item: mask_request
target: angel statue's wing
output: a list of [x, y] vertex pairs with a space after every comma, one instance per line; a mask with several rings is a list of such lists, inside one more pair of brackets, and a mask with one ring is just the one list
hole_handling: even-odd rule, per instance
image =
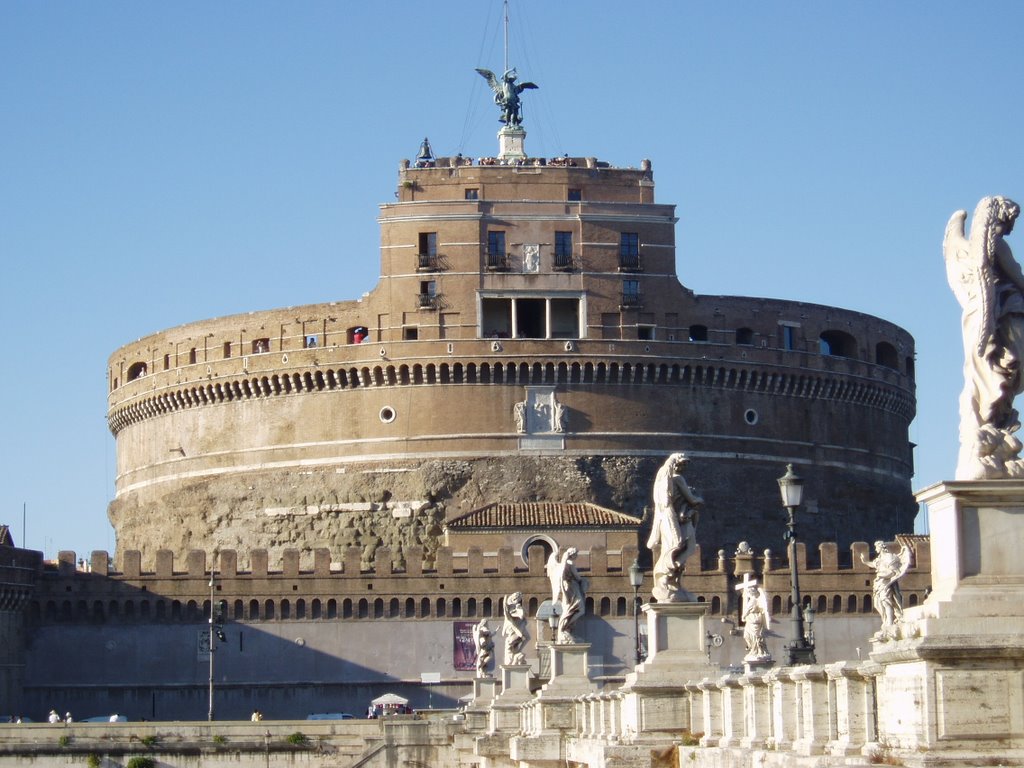
[[531, 82], [525, 82], [517, 85], [517, 91], [521, 92], [528, 89], [538, 89], [539, 87], [535, 83]]
[[899, 560], [899, 567], [898, 574], [892, 581], [897, 581], [905, 575], [909, 569], [911, 561], [911, 550], [905, 543], [901, 548], [898, 556]]
[[[979, 355], [983, 355], [994, 328], [994, 310], [996, 277], [991, 254], [987, 254], [984, 233], [990, 198], [985, 198], [979, 204], [972, 219], [970, 239], [965, 236], [966, 211], [960, 210], [953, 214], [947, 225], [943, 242], [943, 250], [948, 282], [966, 317], [968, 313], [976, 313], [977, 323], [973, 323], [970, 331], [976, 338], [964, 340], [973, 344]], [[968, 330], [965, 323], [965, 336]]]
[[496, 77], [492, 71], [482, 68], [476, 68], [476, 70], [480, 75], [486, 79], [491, 89], [496, 93], [500, 92], [500, 85]]

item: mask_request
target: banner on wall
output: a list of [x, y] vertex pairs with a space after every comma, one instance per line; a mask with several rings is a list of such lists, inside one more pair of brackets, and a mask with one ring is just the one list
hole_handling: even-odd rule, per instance
[[453, 666], [456, 671], [472, 671], [476, 669], [476, 651], [473, 631], [476, 623], [468, 621], [453, 622]]

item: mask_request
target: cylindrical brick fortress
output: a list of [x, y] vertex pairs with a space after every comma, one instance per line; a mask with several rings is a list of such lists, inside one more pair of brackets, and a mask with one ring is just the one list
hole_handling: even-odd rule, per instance
[[117, 494], [109, 509], [120, 551], [138, 548], [149, 561], [158, 550], [330, 547], [337, 555], [349, 545], [436, 548], [446, 518], [495, 501], [588, 501], [642, 516], [656, 468], [670, 451], [685, 450], [691, 457], [687, 479], [707, 501], [697, 534], [705, 553], [746, 540], [756, 547], [783, 550], [777, 479], [792, 462], [807, 481], [801, 538], [808, 542], [873, 540], [911, 529], [916, 508], [909, 485], [913, 470], [908, 428], [915, 411], [912, 337], [894, 324], [857, 312], [791, 301], [693, 294], [675, 278], [674, 207], [654, 203], [651, 169], [615, 169], [582, 157], [559, 167], [467, 164], [454, 158], [400, 171], [397, 202], [382, 206], [382, 278], [363, 299], [258, 312], [182, 325], [123, 346], [110, 359], [109, 424], [117, 440]]

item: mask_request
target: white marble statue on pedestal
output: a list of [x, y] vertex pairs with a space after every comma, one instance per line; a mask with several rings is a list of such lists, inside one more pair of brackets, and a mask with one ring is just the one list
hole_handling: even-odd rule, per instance
[[558, 621], [555, 640], [559, 644], [572, 644], [578, 642], [573, 633], [574, 626], [585, 610], [585, 593], [588, 586], [587, 580], [581, 577], [575, 565], [575, 559], [578, 553], [576, 547], [570, 547], [560, 553], [558, 549], [551, 553], [546, 565], [546, 570], [552, 590], [552, 601], [556, 606]]
[[525, 612], [522, 593], [517, 591], [504, 597], [502, 602], [504, 619], [502, 629], [502, 635], [504, 639], [504, 665], [521, 665], [526, 663], [525, 656], [522, 650], [526, 640], [525, 625]]
[[1020, 210], [1017, 204], [1005, 197], [983, 197], [974, 213], [969, 237], [965, 236], [966, 211], [956, 211], [947, 224], [943, 246], [948, 282], [961, 306], [964, 354], [964, 387], [960, 399], [960, 450], [956, 474], [956, 480], [970, 480], [1024, 477], [1024, 461], [1018, 457], [1022, 444], [1014, 433], [1021, 427], [1018, 412], [1013, 406], [1014, 397], [1024, 389], [1021, 366], [1024, 355], [1024, 275], [1004, 237], [1010, 233]]
[[734, 588], [741, 591], [742, 600], [741, 611], [741, 619], [743, 623], [743, 637], [747, 652], [742, 661], [746, 662], [763, 662], [771, 660], [771, 656], [767, 649], [765, 637], [771, 623], [767, 593], [758, 584], [757, 580], [751, 578], [751, 574], [746, 573], [743, 581]]
[[492, 658], [493, 646], [492, 634], [487, 624], [486, 619], [482, 619], [479, 623], [474, 626], [473, 631], [474, 644], [476, 648], [477, 655], [476, 660], [476, 673], [477, 677], [487, 677], [487, 668]]
[[700, 510], [704, 504], [704, 500], [692, 491], [681, 473], [688, 463], [688, 459], [684, 453], [672, 453], [656, 474], [653, 491], [654, 517], [647, 545], [652, 551], [656, 551], [653, 572], [654, 584], [651, 595], [656, 602], [685, 602], [686, 596], [680, 587], [680, 578], [685, 561], [692, 555], [696, 547], [695, 533]]
[[875, 642], [895, 639], [897, 635], [897, 624], [902, 617], [902, 595], [897, 581], [904, 576], [909, 568], [911, 559], [910, 549], [904, 544], [897, 555], [889, 551], [883, 541], [875, 541], [876, 556], [872, 561], [861, 555], [861, 560], [875, 571], [872, 589], [873, 604], [881, 617], [881, 629], [870, 638]]

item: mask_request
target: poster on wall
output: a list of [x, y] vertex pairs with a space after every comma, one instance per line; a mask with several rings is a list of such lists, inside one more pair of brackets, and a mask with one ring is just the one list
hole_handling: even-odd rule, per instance
[[453, 622], [454, 635], [453, 640], [453, 666], [456, 671], [473, 671], [476, 667], [476, 650], [473, 635], [474, 622], [468, 621]]

